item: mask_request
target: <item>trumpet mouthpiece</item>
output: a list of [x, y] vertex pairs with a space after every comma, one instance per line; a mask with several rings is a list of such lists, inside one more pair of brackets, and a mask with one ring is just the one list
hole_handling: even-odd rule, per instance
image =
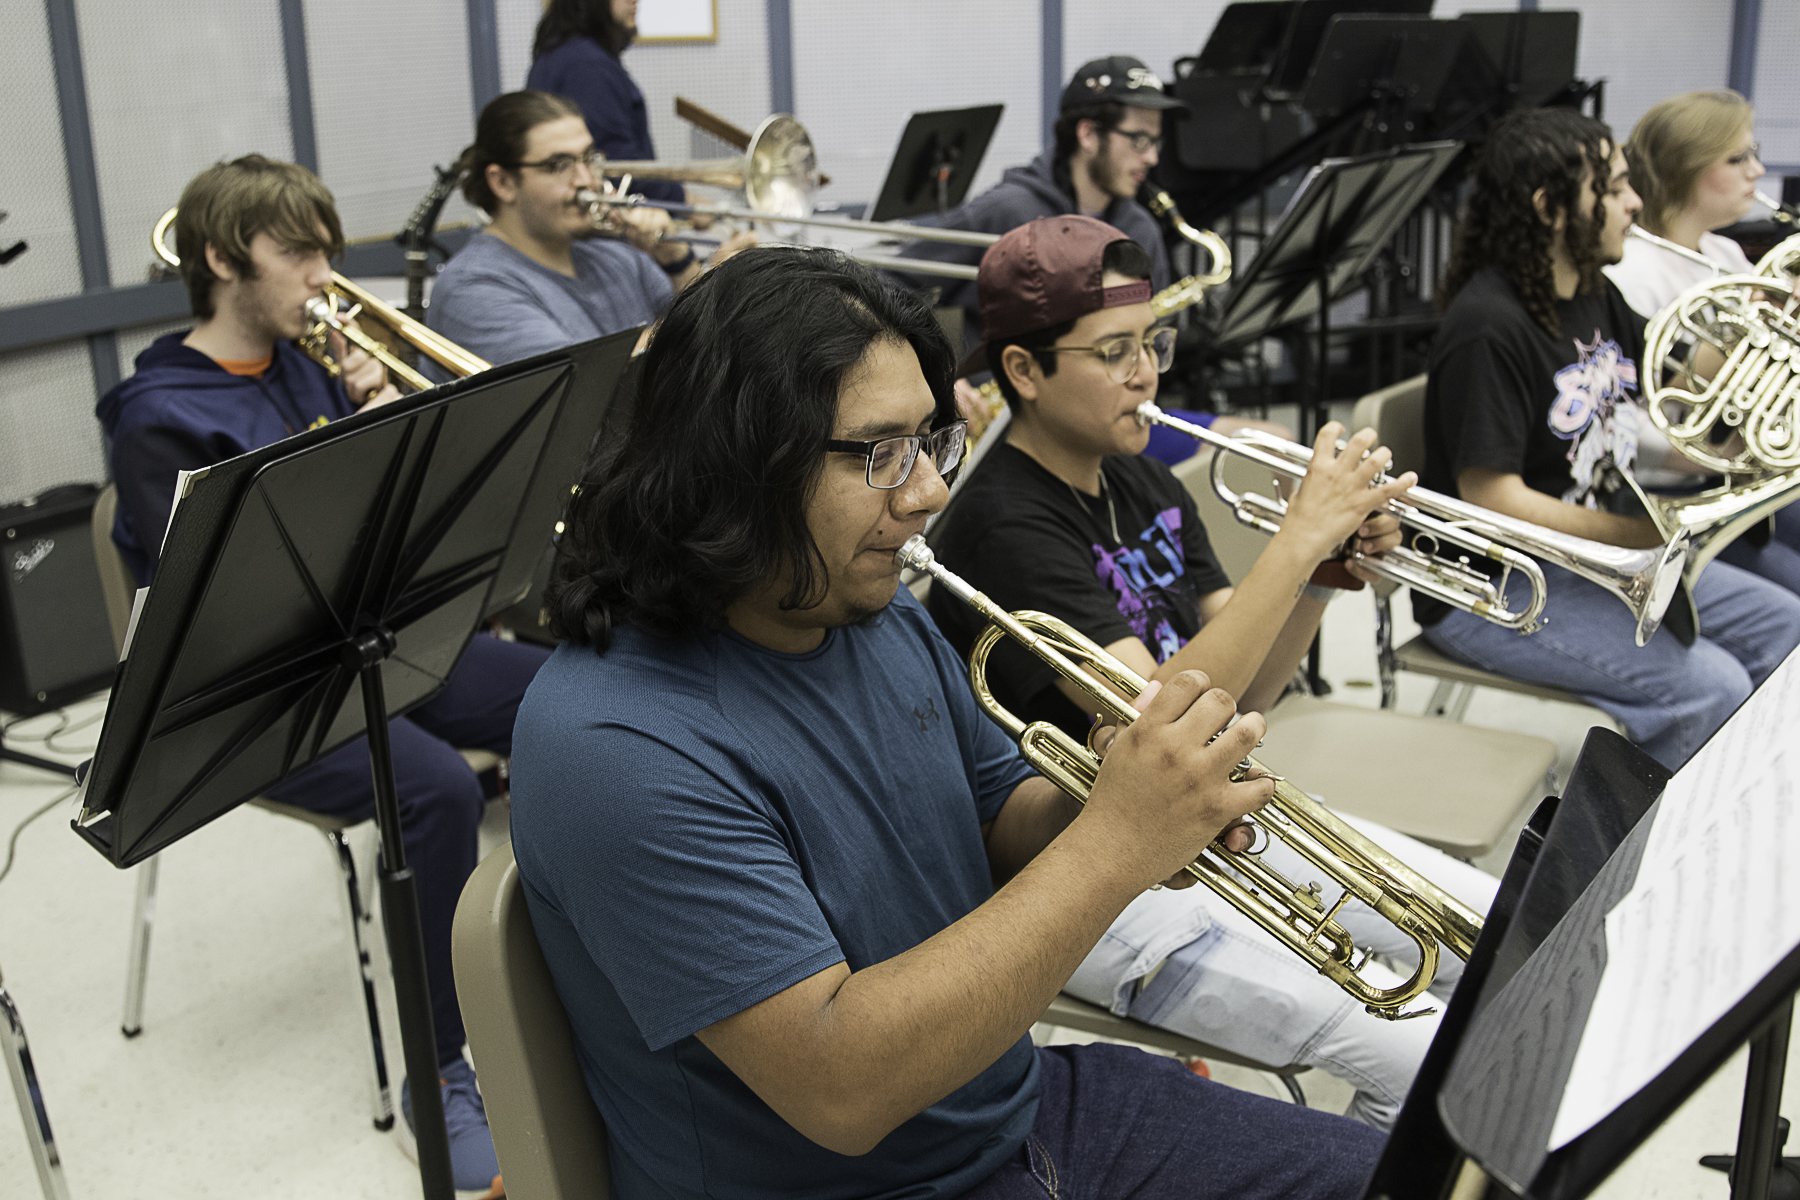
[[925, 536], [921, 534], [910, 537], [896, 553], [895, 560], [898, 567], [918, 571], [928, 571], [935, 561], [933, 551], [927, 546]]
[[1149, 425], [1153, 420], [1162, 415], [1162, 409], [1152, 401], [1145, 401], [1136, 408], [1137, 421], [1140, 427]]
[[338, 314], [334, 305], [323, 296], [316, 296], [306, 301], [305, 310], [313, 320], [333, 325], [338, 324]]

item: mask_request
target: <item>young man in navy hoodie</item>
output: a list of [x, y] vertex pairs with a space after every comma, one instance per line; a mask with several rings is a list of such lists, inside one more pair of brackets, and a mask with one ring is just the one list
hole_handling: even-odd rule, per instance
[[[102, 397], [97, 411], [110, 440], [119, 506], [112, 537], [141, 585], [154, 576], [179, 472], [209, 466], [397, 396], [380, 364], [333, 334], [332, 349], [342, 372], [335, 378], [293, 343], [310, 325], [304, 306], [330, 281], [330, 259], [344, 249], [341, 228], [330, 192], [305, 168], [251, 155], [207, 168], [183, 190], [176, 226], [177, 248], [197, 325], [155, 340], [137, 359], [137, 371]], [[478, 636], [470, 644], [439, 697], [389, 726], [407, 853], [418, 883], [444, 1099], [458, 1190], [500, 1195], [498, 1168], [473, 1072], [461, 1056], [464, 1034], [451, 973], [450, 933], [456, 900], [477, 859], [476, 834], [484, 803], [482, 786], [456, 750], [461, 746], [510, 755], [513, 718], [526, 687], [547, 654], [539, 649]], [[360, 819], [374, 814], [367, 744], [359, 739], [264, 790], [267, 797], [316, 812]], [[410, 1127], [410, 1098], [403, 1093], [403, 1109]]]

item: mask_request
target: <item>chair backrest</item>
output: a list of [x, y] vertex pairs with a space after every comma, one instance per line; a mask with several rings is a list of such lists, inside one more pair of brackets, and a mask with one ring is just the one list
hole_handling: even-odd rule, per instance
[[[1171, 471], [1193, 497], [1216, 558], [1234, 584], [1244, 578], [1268, 544], [1269, 536], [1239, 521], [1212, 488], [1210, 471], [1216, 451], [1204, 445], [1196, 455], [1175, 465]], [[1253, 491], [1272, 496], [1276, 493], [1269, 474], [1239, 455], [1230, 455], [1225, 470], [1226, 483], [1237, 492]]]
[[1380, 444], [1386, 445], [1394, 455], [1393, 475], [1407, 470], [1422, 471], [1425, 458], [1423, 419], [1427, 375], [1421, 374], [1362, 397], [1353, 410], [1352, 429], [1375, 428]]
[[486, 857], [466, 882], [453, 926], [453, 963], [458, 996], [507, 1193], [516, 1200], [606, 1200], [610, 1187], [607, 1135], [575, 1057], [571, 1030], [531, 924], [512, 849], [509, 843]]
[[136, 589], [135, 581], [111, 536], [117, 507], [117, 494], [115, 485], [108, 484], [97, 496], [92, 512], [91, 525], [92, 545], [116, 652], [122, 650]]

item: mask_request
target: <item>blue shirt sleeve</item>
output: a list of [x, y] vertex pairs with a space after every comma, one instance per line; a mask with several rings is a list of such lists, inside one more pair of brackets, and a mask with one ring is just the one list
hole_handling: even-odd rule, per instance
[[[557, 838], [530, 837], [533, 877], [557, 881], [555, 901], [618, 994], [651, 1052], [731, 1016], [846, 958], [763, 801], [671, 742], [646, 731], [609, 724], [582, 730], [556, 761], [580, 767], [563, 773], [553, 788], [570, 820], [559, 822]], [[576, 819], [581, 810], [609, 812], [605, 820]]]

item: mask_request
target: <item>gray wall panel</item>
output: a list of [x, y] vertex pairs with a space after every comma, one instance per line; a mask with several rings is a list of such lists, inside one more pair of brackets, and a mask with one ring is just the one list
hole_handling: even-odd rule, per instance
[[1229, 0], [1118, 0], [1103, 4], [1087, 0], [1065, 0], [1062, 82], [1066, 82], [1080, 64], [1105, 55], [1124, 54], [1140, 58], [1168, 84], [1173, 80], [1174, 58], [1196, 55]]
[[1584, 0], [1580, 7], [1581, 29], [1577, 68], [1580, 78], [1606, 78], [1605, 118], [1621, 141], [1626, 138], [1639, 117], [1654, 103], [1683, 92], [1724, 87], [1728, 78], [1733, 0]]
[[30, 247], [22, 256], [0, 270], [0, 308], [80, 293], [82, 284], [44, 4], [21, 2], [7, 5], [5, 36], [0, 38], [0, 78], [6, 79], [6, 119], [0, 122], [0, 162], [7, 164], [0, 178], [0, 209], [10, 214], [0, 225], [0, 249], [24, 239]]
[[529, 70], [531, 45], [537, 22], [543, 11], [543, 0], [495, 0], [500, 67], [500, 80], [503, 90], [509, 91], [523, 88]]
[[718, 6], [719, 31], [717, 43], [689, 45], [639, 45], [628, 49], [622, 60], [645, 96], [652, 137], [659, 159], [670, 161], [692, 158], [691, 126], [674, 115], [674, 97], [679, 94], [749, 131], [769, 115], [770, 99], [765, 5], [758, 0], [723, 0]]
[[[377, 5], [344, 0], [306, 0], [305, 19], [321, 177], [334, 192], [347, 239], [396, 234], [434, 179], [433, 164], [449, 164], [472, 139], [473, 125], [466, 9], [425, 0], [385, 0]], [[469, 208], [456, 196], [444, 209], [444, 223], [468, 221]]]
[[[1800, 3], [1788, 2], [1766, 2], [1762, 4], [1756, 64], [1754, 101], [1758, 112], [1757, 131], [1766, 163], [1786, 164], [1800, 175], [1800, 63], [1793, 52], [1800, 43]], [[1778, 194], [1774, 179], [1763, 186], [1767, 193]]]
[[[77, 9], [109, 263], [114, 287], [145, 282], [151, 257], [148, 236], [155, 219], [178, 199], [180, 190], [193, 175], [216, 160], [254, 151], [285, 159], [292, 155], [277, 5], [233, 0], [186, 0], [178, 5], [147, 5], [130, 0], [80, 0]], [[204, 70], [173, 69], [183, 63], [205, 63]]]
[[907, 5], [842, 4], [827, 0], [793, 0], [796, 114], [818, 142], [821, 167], [834, 181], [825, 195], [832, 200], [874, 201], [908, 116], [914, 111], [1003, 102], [1007, 107], [972, 189], [972, 194], [997, 183], [1002, 170], [1028, 161], [1040, 151], [1040, 3], [1036, 0], [994, 0], [977, 6], [942, 0], [923, 0]]
[[95, 398], [88, 346], [83, 339], [0, 355], [0, 503], [14, 502], [60, 484], [107, 479], [100, 427], [93, 416]]

